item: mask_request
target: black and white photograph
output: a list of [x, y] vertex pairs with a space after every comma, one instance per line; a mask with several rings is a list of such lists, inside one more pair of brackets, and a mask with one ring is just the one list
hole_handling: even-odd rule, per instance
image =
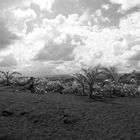
[[0, 140], [140, 140], [140, 0], [0, 0]]

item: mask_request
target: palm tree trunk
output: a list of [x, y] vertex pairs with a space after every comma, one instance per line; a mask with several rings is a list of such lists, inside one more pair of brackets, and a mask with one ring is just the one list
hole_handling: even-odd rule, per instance
[[94, 90], [93, 85], [95, 84], [89, 84], [89, 88], [90, 92], [89, 94], [89, 98], [96, 99], [97, 97], [93, 94]]
[[6, 81], [6, 85], [8, 86], [10, 82], [9, 83], [9, 78], [7, 76]]
[[89, 98], [92, 98], [93, 96], [93, 85], [91, 84], [89, 84], [89, 88], [90, 92], [89, 94]]
[[85, 87], [83, 83], [82, 85], [82, 89], [83, 95], [86, 95], [85, 91]]
[[111, 97], [114, 95], [116, 95], [116, 87], [114, 85], [113, 90], [113, 94], [112, 92]]

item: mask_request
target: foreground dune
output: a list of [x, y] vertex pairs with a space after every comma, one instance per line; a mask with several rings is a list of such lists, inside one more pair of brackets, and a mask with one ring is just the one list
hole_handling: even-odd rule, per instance
[[15, 91], [14, 89], [1, 87], [0, 90], [0, 140], [140, 140], [140, 98], [119, 98], [111, 99], [103, 101], [98, 101], [94, 102], [90, 100], [85, 97], [81, 97], [70, 95], [62, 95], [55, 93], [50, 93], [46, 95], [42, 95], [32, 94], [27, 91]]

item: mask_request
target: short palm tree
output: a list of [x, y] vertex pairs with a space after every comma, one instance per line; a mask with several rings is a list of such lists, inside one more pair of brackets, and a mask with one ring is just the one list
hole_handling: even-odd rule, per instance
[[107, 79], [113, 83], [115, 87], [116, 86], [119, 84], [120, 84], [124, 77], [123, 74], [119, 73], [116, 67], [102, 67], [101, 70], [102, 68], [102, 73], [105, 74], [106, 78]]
[[10, 81], [13, 77], [14, 79], [14, 75], [21, 75], [21, 73], [15, 71], [11, 73], [9, 71], [3, 72], [5, 71], [0, 71], [1, 75], [2, 73], [6, 81], [6, 85], [10, 85]]
[[122, 85], [128, 81], [131, 81], [133, 75], [131, 74], [125, 74], [119, 73], [117, 68], [115, 67], [110, 67], [106, 68], [108, 67], [104, 67], [102, 68], [101, 68], [103, 73], [105, 74], [106, 78], [105, 82], [107, 79], [108, 81], [108, 83], [113, 84], [113, 94], [116, 94], [116, 91], [117, 87], [122, 87], [119, 85], [123, 84]]
[[82, 72], [81, 73], [87, 83], [88, 84], [90, 93], [89, 94], [89, 98], [95, 98], [95, 96], [93, 94], [94, 91], [93, 86], [95, 86], [96, 83], [99, 75], [100, 73], [100, 65], [93, 67], [91, 67], [87, 69], [82, 68]]

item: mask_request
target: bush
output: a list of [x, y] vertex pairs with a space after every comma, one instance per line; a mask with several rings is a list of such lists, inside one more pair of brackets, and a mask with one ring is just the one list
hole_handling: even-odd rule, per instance
[[124, 85], [119, 85], [114, 88], [113, 85], [107, 85], [102, 89], [101, 94], [107, 96], [112, 96], [113, 95], [122, 97], [125, 96], [129, 96], [136, 95], [138, 92], [138, 87], [134, 84], [122, 84]]
[[138, 93], [138, 87], [134, 84], [126, 84], [123, 86], [123, 90], [122, 91], [125, 96], [131, 96], [139, 94]]
[[83, 90], [75, 86], [64, 86], [64, 88], [63, 93], [66, 94], [70, 94], [81, 95], [82, 91]]
[[104, 96], [109, 96], [109, 97], [113, 95], [113, 86], [111, 85], [107, 85], [105, 86], [101, 89], [100, 90], [100, 94]]
[[65, 87], [63, 91], [63, 94], [74, 94], [74, 89], [71, 87]]
[[46, 86], [46, 91], [49, 92], [53, 91], [54, 92], [62, 92], [63, 88], [64, 89], [62, 84], [58, 81], [49, 81]]
[[20, 77], [18, 78], [13, 78], [11, 82], [13, 85], [18, 86], [25, 86], [27, 84], [28, 78]]

